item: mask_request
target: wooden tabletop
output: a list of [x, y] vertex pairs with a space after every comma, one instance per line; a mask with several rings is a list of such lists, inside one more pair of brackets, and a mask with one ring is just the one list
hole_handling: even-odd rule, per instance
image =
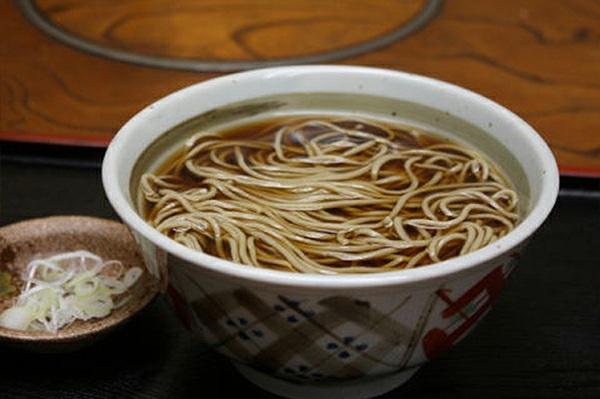
[[563, 174], [600, 176], [600, 2], [592, 0], [446, 0], [371, 0], [273, 2], [268, 0], [182, 0], [175, 2], [167, 0], [18, 0], [0, 1], [0, 140], [8, 141], [58, 142], [89, 146], [106, 146], [117, 129], [142, 107], [176, 89], [226, 72], [271, 65], [317, 62], [379, 66], [427, 75], [470, 88], [500, 103], [522, 116], [547, 139], [556, 154]]

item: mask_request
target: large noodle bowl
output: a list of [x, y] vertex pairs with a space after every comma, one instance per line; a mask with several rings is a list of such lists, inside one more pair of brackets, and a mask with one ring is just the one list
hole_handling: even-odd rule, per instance
[[176, 156], [153, 172], [142, 175], [140, 190], [147, 221], [159, 231], [186, 246], [225, 259], [253, 267], [326, 274], [378, 272], [418, 267], [438, 262], [474, 251], [491, 243], [510, 232], [519, 221], [517, 193], [496, 165], [474, 150], [420, 131], [364, 119], [320, 117], [291, 117], [248, 125], [231, 131], [202, 131], [190, 138]]

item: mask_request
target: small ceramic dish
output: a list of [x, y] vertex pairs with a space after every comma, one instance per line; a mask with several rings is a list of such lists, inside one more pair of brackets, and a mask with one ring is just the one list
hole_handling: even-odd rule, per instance
[[[75, 350], [91, 343], [121, 325], [132, 316], [144, 308], [159, 292], [159, 282], [145, 270], [143, 259], [138, 252], [136, 244], [128, 229], [120, 223], [103, 219], [80, 216], [56, 216], [20, 222], [0, 228], [0, 272], [11, 274], [14, 285], [19, 284], [21, 272], [34, 257], [42, 255], [79, 250], [86, 250], [94, 253], [105, 259], [113, 259], [120, 260], [126, 269], [136, 266], [142, 268], [144, 272], [138, 281], [129, 289], [130, 300], [124, 305], [112, 311], [107, 317], [85, 321], [78, 320], [54, 333], [38, 331], [22, 331], [0, 327], [0, 342], [22, 345], [33, 350], [43, 352], [51, 352]], [[0, 312], [12, 305], [13, 299], [18, 293], [18, 288], [13, 294], [0, 296]]]

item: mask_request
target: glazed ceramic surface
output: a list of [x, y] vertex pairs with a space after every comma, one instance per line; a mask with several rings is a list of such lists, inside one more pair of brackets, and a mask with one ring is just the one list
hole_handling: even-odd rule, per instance
[[[417, 367], [460, 341], [492, 306], [526, 242], [549, 214], [558, 193], [558, 174], [554, 158], [544, 141], [524, 121], [498, 104], [462, 88], [424, 77], [380, 69], [338, 66], [304, 66], [267, 69], [226, 76], [186, 88], [155, 102], [130, 120], [119, 132], [108, 149], [103, 166], [103, 182], [109, 201], [133, 231], [149, 267], [157, 274], [169, 255], [169, 290], [174, 308], [184, 323], [216, 350], [238, 363], [243, 374], [264, 388], [289, 397], [306, 397], [316, 393], [346, 397], [367, 397], [385, 392], [407, 379]], [[186, 248], [155, 231], [137, 212], [135, 188], [141, 169], [153, 168], [171, 153], [175, 144], [184, 140], [195, 129], [228, 122], [293, 111], [309, 112], [326, 111], [364, 114], [423, 127], [476, 147], [500, 165], [521, 192], [523, 220], [509, 235], [478, 251], [434, 265], [410, 270], [364, 275], [327, 276], [289, 273], [243, 266]]]
[[296, 381], [352, 379], [363, 376], [392, 373], [400, 369], [419, 365], [451, 347], [466, 335], [480, 318], [488, 311], [500, 292], [518, 256], [518, 249], [481, 267], [475, 272], [419, 289], [399, 288], [393, 292], [371, 293], [367, 291], [307, 293], [290, 290], [249, 287], [199, 273], [195, 265], [175, 261], [170, 272], [173, 300], [180, 317], [189, 328], [202, 336], [206, 342], [221, 353], [244, 364], [251, 364], [263, 371]]

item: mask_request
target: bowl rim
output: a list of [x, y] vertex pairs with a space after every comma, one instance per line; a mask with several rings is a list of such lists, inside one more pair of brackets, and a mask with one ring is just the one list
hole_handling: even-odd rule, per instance
[[[540, 226], [549, 214], [558, 196], [559, 182], [558, 168], [551, 150], [539, 134], [521, 118], [501, 105], [481, 95], [456, 85], [428, 77], [394, 70], [368, 67], [333, 65], [309, 65], [268, 68], [226, 75], [191, 85], [176, 91], [156, 101], [133, 116], [117, 133], [107, 149], [102, 166], [102, 180], [107, 198], [117, 213], [128, 226], [158, 247], [172, 255], [182, 259], [201, 269], [230, 277], [262, 284], [292, 287], [328, 289], [357, 289], [394, 286], [417, 283], [440, 278], [447, 278], [452, 275], [477, 268], [514, 249], [528, 239]], [[221, 86], [225, 87], [233, 82], [239, 87], [246, 83], [266, 78], [295, 78], [304, 74], [320, 74], [324, 73], [377, 75], [387, 78], [433, 87], [450, 92], [458, 96], [490, 108], [500, 117], [511, 121], [536, 152], [544, 171], [544, 183], [541, 187], [538, 199], [525, 217], [514, 230], [497, 241], [474, 252], [430, 265], [417, 268], [377, 273], [333, 275], [307, 274], [256, 268], [238, 264], [196, 251], [180, 244], [155, 230], [134, 210], [126, 195], [118, 186], [119, 158], [125, 156], [128, 141], [135, 140], [136, 128], [146, 120], [151, 112], [155, 114], [173, 103], [191, 96], [196, 97], [204, 91], [217, 89]]]

